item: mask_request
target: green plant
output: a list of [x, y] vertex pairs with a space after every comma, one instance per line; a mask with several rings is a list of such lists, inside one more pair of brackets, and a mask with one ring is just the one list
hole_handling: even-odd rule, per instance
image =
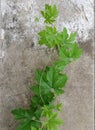
[[55, 4], [54, 6], [48, 5], [46, 3], [45, 8], [45, 10], [40, 12], [45, 19], [46, 26], [44, 30], [43, 30], [38, 33], [39, 37], [39, 44], [41, 45], [45, 45], [50, 48], [54, 48], [57, 49], [59, 57], [58, 61], [54, 62], [52, 66], [46, 66], [44, 70], [36, 70], [35, 76], [36, 82], [36, 84], [35, 85], [31, 87], [31, 89], [34, 94], [31, 99], [30, 108], [28, 109], [19, 108], [19, 109], [12, 110], [12, 114], [13, 114], [16, 120], [20, 120], [21, 122], [17, 130], [58, 130], [58, 127], [61, 123], [62, 125], [62, 120], [58, 118], [58, 111], [62, 111], [61, 110], [62, 103], [56, 104], [54, 102], [57, 96], [64, 93], [65, 85], [68, 79], [67, 75], [62, 73], [62, 72], [67, 65], [80, 57], [82, 53], [82, 49], [81, 49], [76, 41], [76, 32], [74, 33], [68, 34], [67, 29], [65, 28], [60, 32], [58, 32], [56, 28], [54, 23], [58, 15], [58, 11]]

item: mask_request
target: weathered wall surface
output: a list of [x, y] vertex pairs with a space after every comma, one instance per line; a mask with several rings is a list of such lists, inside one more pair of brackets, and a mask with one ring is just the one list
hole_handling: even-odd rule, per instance
[[39, 22], [35, 22], [35, 18], [40, 16], [39, 11], [44, 8], [44, 3], [56, 3], [59, 9], [60, 14], [57, 20], [57, 26], [60, 31], [65, 25], [70, 31], [78, 31], [78, 40], [80, 44], [84, 51], [83, 55], [78, 61], [73, 63], [67, 67], [66, 72], [68, 73], [69, 79], [68, 83], [67, 83], [64, 95], [58, 98], [63, 104], [63, 111], [60, 115], [64, 121], [64, 126], [60, 127], [60, 130], [93, 130], [93, 50], [93, 39], [92, 41], [93, 33], [93, 11], [94, 1], [92, 0], [51, 0], [52, 1], [44, 0], [1, 0], [0, 26], [0, 130], [16, 130], [16, 123], [13, 118], [10, 112], [12, 108], [24, 106], [25, 108], [28, 104], [28, 99], [30, 98], [30, 94], [29, 85], [34, 82], [34, 75], [35, 69], [39, 68], [43, 68], [47, 64], [51, 64], [56, 58], [56, 52], [49, 52], [46, 48], [38, 46], [37, 42], [38, 38], [37, 34], [44, 26], [42, 17]]

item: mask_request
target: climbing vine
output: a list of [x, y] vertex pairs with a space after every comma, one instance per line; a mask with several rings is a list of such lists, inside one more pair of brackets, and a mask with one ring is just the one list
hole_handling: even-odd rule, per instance
[[60, 33], [57, 29], [54, 23], [56, 22], [56, 19], [58, 15], [58, 11], [56, 5], [50, 5], [46, 4], [45, 7], [46, 8], [42, 11], [41, 12], [42, 17], [43, 15], [45, 25], [46, 25], [44, 30], [43, 30], [38, 33], [39, 39], [39, 41], [38, 41], [40, 45], [45, 45], [49, 48], [53, 48], [57, 50], [59, 56], [57, 61], [52, 64], [54, 65], [50, 66], [46, 66], [44, 70], [39, 70], [41, 69], [36, 70], [35, 75], [36, 84], [35, 85], [31, 87], [31, 90], [34, 94], [35, 95], [31, 97], [30, 105], [31, 106], [27, 109], [20, 108], [12, 110], [12, 114], [13, 114], [16, 120], [20, 120], [20, 123], [17, 129], [18, 130], [58, 130], [58, 126], [62, 124], [63, 122], [58, 116], [58, 111], [61, 111], [62, 104], [60, 103], [54, 103], [54, 102], [59, 94], [60, 95], [64, 93], [65, 86], [68, 79], [68, 76], [64, 73], [63, 72], [65, 67], [73, 61], [77, 59], [81, 56], [82, 52], [82, 50], [79, 46], [76, 40], [76, 36], [77, 34], [76, 32], [69, 34], [66, 28], [64, 28]]

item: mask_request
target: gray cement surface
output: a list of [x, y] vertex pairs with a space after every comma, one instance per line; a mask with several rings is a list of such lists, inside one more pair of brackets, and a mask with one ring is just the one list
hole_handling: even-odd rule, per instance
[[52, 1], [44, 0], [27, 0], [29, 1], [23, 0], [24, 1], [18, 0], [1, 0], [0, 28], [0, 130], [16, 130], [18, 123], [16, 122], [11, 114], [11, 110], [15, 108], [22, 107], [28, 107], [29, 103], [30, 95], [30, 90], [29, 88], [30, 84], [34, 84], [34, 76], [36, 68], [43, 68], [47, 65], [51, 64], [57, 59], [56, 51], [50, 51], [45, 47], [40, 47], [37, 42], [38, 38], [37, 34], [44, 26], [42, 17], [39, 22], [35, 22], [35, 18], [40, 16], [39, 11], [44, 8], [44, 3], [56, 3], [58, 7], [60, 14], [57, 20], [57, 27], [60, 31], [65, 25], [70, 31], [76, 31], [79, 33], [77, 38], [80, 44], [83, 49], [83, 54], [81, 58], [75, 62], [71, 63], [65, 70], [68, 75], [69, 79], [65, 90], [65, 94], [57, 98], [59, 99], [56, 100], [62, 102], [63, 106], [63, 110], [60, 114], [60, 117], [64, 120], [64, 125], [59, 128], [59, 130], [93, 130], [93, 124], [94, 126], [93, 117], [93, 79], [94, 81], [93, 72], [94, 65], [93, 60], [93, 34], [93, 0], [67, 0], [69, 1], [61, 0], [50, 0]]

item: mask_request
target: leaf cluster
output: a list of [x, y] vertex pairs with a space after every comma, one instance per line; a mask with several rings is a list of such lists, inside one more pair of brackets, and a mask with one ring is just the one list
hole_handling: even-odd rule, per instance
[[56, 21], [56, 19], [58, 15], [58, 11], [56, 7], [56, 5], [51, 6], [51, 5], [46, 4], [45, 6], [45, 10], [43, 11], [41, 11], [42, 16], [45, 18], [45, 21], [43, 22], [51, 24]]
[[[31, 98], [31, 102], [30, 109], [26, 110], [21, 108], [13, 110], [12, 112], [15, 117], [15, 119], [20, 120], [22, 120], [22, 122], [18, 128], [17, 130], [30, 130], [32, 126], [33, 127], [36, 129], [41, 127], [40, 117], [44, 115], [44, 108], [50, 106], [52, 107], [51, 111], [56, 108], [58, 110], [60, 110], [60, 104], [57, 104], [56, 107], [52, 105], [52, 103], [57, 95], [64, 93], [64, 88], [68, 78], [67, 78], [66, 74], [58, 73], [60, 72], [56, 71], [54, 67], [46, 67], [45, 70], [36, 70], [35, 77], [36, 81], [36, 85], [31, 87], [32, 93], [33, 91], [35, 95]], [[55, 124], [56, 126], [57, 118], [57, 114], [56, 114], [52, 112], [52, 119], [52, 121], [54, 117], [55, 119]], [[54, 130], [49, 128], [46, 130]], [[51, 121], [51, 120], [49, 121], [50, 123]], [[46, 127], [48, 125], [47, 123]], [[54, 128], [56, 127], [55, 125]], [[39, 119], [39, 123], [38, 121]]]
[[41, 70], [37, 69], [35, 73], [35, 78], [36, 82], [34, 86], [31, 86], [31, 90], [34, 94], [34, 96], [32, 96], [30, 103], [30, 107], [31, 108], [27, 109], [20, 108], [12, 110], [12, 114], [13, 114], [16, 120], [20, 120], [21, 122], [17, 129], [18, 130], [58, 130], [58, 126], [63, 123], [61, 122], [63, 121], [58, 118], [58, 111], [61, 111], [61, 105], [63, 105], [59, 103], [55, 105], [54, 100], [55, 102], [56, 97], [64, 93], [65, 86], [68, 79], [67, 75], [64, 73], [62, 73], [63, 70], [68, 64], [77, 59], [81, 56], [82, 52], [82, 50], [79, 46], [76, 40], [76, 32], [68, 34], [68, 32], [66, 28], [65, 28], [60, 32], [57, 31], [56, 27], [52, 25], [53, 21], [54, 23], [58, 15], [58, 11], [55, 4], [53, 6], [46, 4], [45, 6], [45, 10], [43, 11], [41, 11], [41, 13], [45, 20], [45, 23], [50, 24], [52, 24], [48, 26], [46, 25], [45, 29], [41, 31], [38, 33], [39, 37], [39, 44], [41, 45], [45, 45], [49, 48], [56, 48], [58, 52], [59, 57], [58, 61], [54, 62], [52, 66], [46, 66], [44, 70]]
[[76, 36], [77, 34], [76, 32], [68, 34], [66, 27], [65, 29], [64, 27], [63, 31], [59, 32], [57, 31], [56, 27], [48, 26], [46, 26], [46, 28], [38, 33], [39, 37], [39, 44], [41, 45], [45, 45], [50, 48], [56, 48], [54, 47], [58, 48], [59, 59], [58, 61], [54, 63], [56, 67], [56, 69], [61, 70], [63, 70], [67, 64], [68, 64], [73, 61], [78, 59], [81, 55], [82, 54], [82, 50], [79, 46], [76, 40]]
[[42, 118], [44, 118], [45, 121], [44, 121], [42, 125], [44, 129], [45, 128], [48, 130], [58, 130], [58, 126], [62, 124], [63, 123], [61, 119], [58, 118], [58, 113], [53, 111], [52, 109], [53, 108], [49, 106], [45, 106], [43, 107]]

